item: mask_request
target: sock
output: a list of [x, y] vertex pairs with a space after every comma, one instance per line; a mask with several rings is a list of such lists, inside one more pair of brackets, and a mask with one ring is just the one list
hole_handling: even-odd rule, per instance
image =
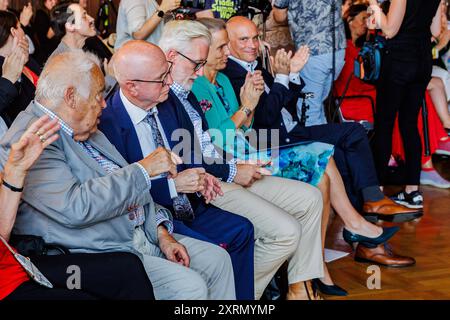
[[379, 186], [368, 186], [370, 187], [363, 188], [362, 191], [364, 202], [371, 201], [369, 202], [379, 201], [383, 199], [384, 198], [384, 194], [383, 193], [380, 189]]

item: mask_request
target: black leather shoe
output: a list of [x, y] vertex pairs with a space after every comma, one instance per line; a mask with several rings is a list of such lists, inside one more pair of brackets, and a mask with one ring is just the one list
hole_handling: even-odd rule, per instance
[[320, 279], [316, 278], [312, 280], [314, 287], [315, 285], [316, 290], [319, 290], [322, 294], [338, 296], [347, 296], [348, 292], [342, 288], [336, 285], [328, 285], [323, 283]]
[[373, 248], [382, 243], [384, 243], [390, 239], [399, 229], [398, 225], [393, 227], [387, 227], [383, 228], [383, 233], [379, 236], [375, 238], [371, 238], [367, 237], [357, 234], [351, 232], [344, 228], [343, 233], [343, 238], [351, 247], [353, 243], [358, 242], [369, 248]]

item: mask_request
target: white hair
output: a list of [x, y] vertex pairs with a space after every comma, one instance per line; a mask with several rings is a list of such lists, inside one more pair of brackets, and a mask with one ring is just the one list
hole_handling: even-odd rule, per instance
[[53, 56], [48, 60], [39, 78], [36, 90], [36, 101], [42, 101], [44, 100], [52, 103], [47, 107], [56, 107], [64, 98], [66, 89], [70, 87], [74, 87], [79, 95], [86, 99], [89, 97], [92, 78], [91, 70], [96, 66], [100, 67], [100, 60], [94, 54], [86, 52], [80, 49], [75, 49]]
[[188, 20], [173, 20], [166, 24], [163, 30], [161, 38], [159, 42], [159, 46], [165, 54], [171, 49], [179, 50], [180, 51], [186, 48], [189, 48], [192, 44], [192, 40], [201, 38], [205, 40], [210, 47], [212, 39], [211, 34], [207, 27], [201, 23], [196, 21]]

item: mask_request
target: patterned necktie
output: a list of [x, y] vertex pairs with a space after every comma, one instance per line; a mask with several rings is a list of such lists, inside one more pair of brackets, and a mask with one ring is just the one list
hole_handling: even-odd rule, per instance
[[[173, 201], [173, 205], [175, 216], [178, 220], [192, 221], [195, 217], [193, 209], [188, 198], [186, 194], [182, 193], [178, 193], [178, 196], [172, 199]], [[152, 130], [152, 136], [156, 147], [164, 147], [164, 141], [158, 126], [156, 119], [156, 112], [149, 112], [144, 121], [145, 121], [151, 126]]]

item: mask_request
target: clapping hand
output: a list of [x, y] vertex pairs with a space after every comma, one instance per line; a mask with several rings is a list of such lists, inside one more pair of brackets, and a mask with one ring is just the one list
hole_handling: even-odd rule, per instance
[[58, 134], [55, 133], [61, 128], [56, 118], [50, 121], [49, 116], [43, 116], [36, 121], [27, 129], [18, 142], [12, 144], [7, 164], [9, 169], [17, 173], [23, 174], [25, 176], [27, 172], [36, 161], [44, 149], [59, 138]]
[[291, 59], [290, 64], [290, 72], [293, 73], [297, 73], [301, 71], [306, 64], [310, 56], [310, 51], [308, 46], [301, 46], [294, 55]]
[[292, 52], [291, 51], [287, 52], [283, 49], [279, 49], [276, 53], [274, 58], [272, 55], [270, 58], [274, 74], [282, 74], [289, 75], [290, 71], [290, 61], [292, 56]]
[[2, 67], [2, 77], [8, 80], [13, 83], [17, 82], [22, 73], [23, 68], [26, 63], [28, 59], [28, 54], [24, 52], [24, 49], [20, 46], [20, 42], [18, 38], [14, 37], [12, 50], [10, 54], [6, 58]]
[[167, 12], [172, 11], [180, 7], [181, 3], [181, 0], [163, 0], [160, 6], [159, 5], [159, 9], [166, 13]]
[[20, 14], [20, 19], [19, 17], [20, 22], [24, 27], [28, 26], [33, 15], [33, 10], [31, 2], [28, 2], [28, 4], [24, 6]]
[[210, 174], [206, 173], [205, 176], [205, 188], [202, 192], [202, 194], [205, 199], [206, 204], [208, 204], [212, 201], [219, 195], [219, 196], [223, 196], [224, 194], [221, 188], [220, 181], [215, 177]]
[[261, 71], [255, 71], [253, 75], [249, 72], [247, 73], [244, 85], [241, 87], [240, 94], [240, 98], [242, 105], [249, 108], [254, 111], [259, 101], [260, 96], [264, 91], [264, 81], [261, 74]]

